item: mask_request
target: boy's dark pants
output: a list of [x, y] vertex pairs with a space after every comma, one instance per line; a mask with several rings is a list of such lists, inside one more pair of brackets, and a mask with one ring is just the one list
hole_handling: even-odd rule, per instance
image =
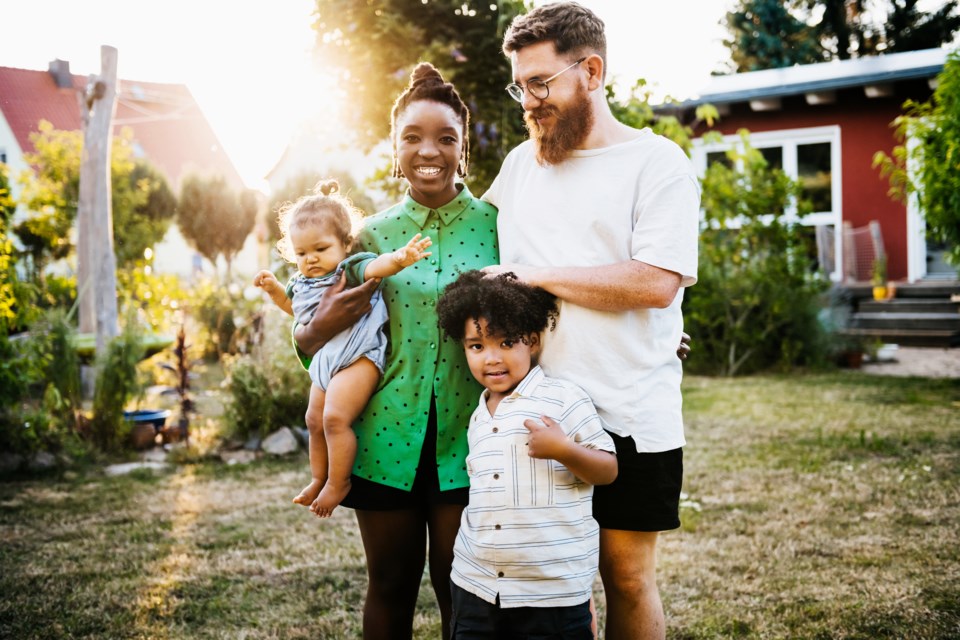
[[567, 607], [534, 607], [500, 608], [498, 599], [497, 604], [491, 604], [451, 583], [452, 599], [452, 640], [593, 640], [589, 602]]

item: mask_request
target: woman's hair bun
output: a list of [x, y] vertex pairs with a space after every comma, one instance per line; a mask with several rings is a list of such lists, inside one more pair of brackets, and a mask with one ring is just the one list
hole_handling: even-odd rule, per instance
[[326, 196], [339, 192], [339, 185], [337, 179], [327, 179], [319, 182], [314, 189], [314, 192]]
[[424, 84], [444, 84], [444, 79], [440, 73], [431, 63], [425, 62], [420, 62], [411, 74], [410, 85], [411, 88]]

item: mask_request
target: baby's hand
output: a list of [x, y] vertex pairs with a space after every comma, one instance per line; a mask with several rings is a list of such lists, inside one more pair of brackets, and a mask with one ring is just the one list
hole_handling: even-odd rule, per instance
[[431, 255], [431, 252], [424, 251], [432, 245], [432, 241], [429, 236], [421, 238], [421, 234], [418, 233], [402, 248], [395, 251], [393, 255], [394, 261], [402, 268], [407, 267], [426, 257]]
[[270, 294], [281, 289], [281, 287], [279, 282], [273, 273], [267, 270], [262, 270], [257, 273], [253, 280], [254, 286], [263, 289], [266, 293]]

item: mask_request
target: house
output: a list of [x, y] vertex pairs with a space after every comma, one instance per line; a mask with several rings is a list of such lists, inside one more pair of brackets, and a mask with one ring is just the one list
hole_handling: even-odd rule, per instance
[[723, 142], [705, 142], [702, 137], [708, 130], [703, 123], [696, 125], [693, 159], [701, 174], [711, 162], [725, 160], [725, 150], [739, 141], [738, 130], [749, 129], [751, 142], [770, 163], [803, 182], [816, 212], [802, 220], [818, 238], [820, 263], [835, 281], [869, 281], [873, 258], [880, 251], [887, 256], [888, 279], [908, 283], [938, 277], [955, 277], [955, 271], [943, 263], [937, 248], [927, 245], [922, 218], [914, 207], [893, 200], [888, 196], [889, 184], [872, 165], [875, 152], [891, 153], [897, 143], [891, 123], [902, 113], [905, 100], [924, 101], [929, 99], [948, 52], [942, 48], [714, 77], [697, 98], [681, 103], [677, 108], [683, 121], [692, 122], [695, 108], [704, 103], [714, 104], [721, 114], [714, 130], [723, 135]]
[[[704, 123], [696, 123], [692, 158], [701, 175], [712, 162], [727, 162], [725, 151], [740, 142], [739, 129], [750, 130], [750, 143], [769, 163], [801, 182], [815, 212], [800, 219], [816, 242], [819, 266], [851, 299], [851, 315], [842, 333], [867, 339], [912, 345], [960, 347], [960, 286], [955, 269], [942, 261], [943, 247], [932, 246], [927, 242], [923, 220], [913, 201], [905, 205], [888, 197], [889, 183], [872, 164], [878, 150], [890, 155], [898, 143], [891, 123], [902, 114], [905, 101], [923, 102], [930, 98], [949, 53], [942, 48], [714, 77], [697, 98], [676, 106], [682, 122], [694, 122], [696, 106], [708, 103], [717, 107], [721, 118], [713, 129], [723, 137], [717, 142], [703, 136], [709, 131]], [[894, 296], [874, 301], [869, 281], [878, 256], [885, 256], [888, 280], [897, 283]]]
[[[120, 80], [118, 87], [116, 111], [113, 123], [115, 136], [125, 127], [133, 132], [134, 156], [146, 159], [165, 175], [174, 193], [179, 193], [182, 178], [191, 173], [222, 176], [233, 189], [244, 188], [242, 180], [186, 85]], [[59, 130], [78, 130], [82, 129], [81, 100], [87, 81], [85, 77], [71, 74], [68, 61], [54, 60], [46, 71], [0, 67], [0, 161], [9, 165], [11, 178], [28, 168], [22, 156], [34, 150], [29, 136], [38, 130], [38, 122], [46, 120]], [[154, 267], [158, 271], [189, 275], [194, 268], [193, 251], [188, 248], [175, 225], [171, 225], [166, 237], [155, 249]], [[255, 252], [251, 247], [244, 249], [238, 263], [246, 264]]]

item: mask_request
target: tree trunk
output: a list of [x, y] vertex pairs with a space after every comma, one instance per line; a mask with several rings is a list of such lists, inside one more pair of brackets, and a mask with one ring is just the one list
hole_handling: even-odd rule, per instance
[[112, 135], [112, 122], [116, 104], [117, 84], [117, 49], [107, 46], [101, 46], [101, 75], [89, 81], [83, 106], [84, 133], [78, 211], [78, 295], [80, 299], [80, 333], [96, 333], [97, 354], [102, 353], [108, 341], [119, 333], [116, 288], [116, 263], [113, 241], [110, 162]]

